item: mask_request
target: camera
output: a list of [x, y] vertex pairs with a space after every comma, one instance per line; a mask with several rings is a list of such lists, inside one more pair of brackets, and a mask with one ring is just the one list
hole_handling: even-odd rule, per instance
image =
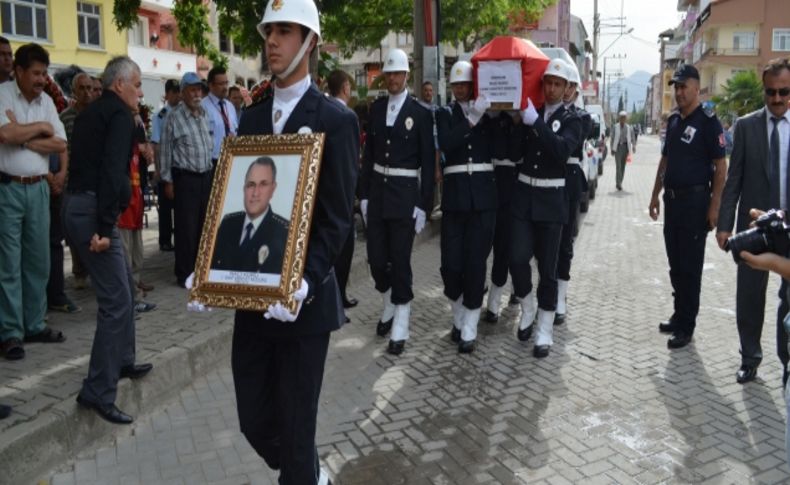
[[772, 209], [759, 217], [754, 223], [754, 227], [734, 235], [727, 240], [725, 250], [732, 252], [733, 259], [737, 263], [743, 262], [739, 254], [744, 250], [755, 255], [770, 252], [787, 257], [790, 250], [790, 227], [784, 222], [784, 211]]

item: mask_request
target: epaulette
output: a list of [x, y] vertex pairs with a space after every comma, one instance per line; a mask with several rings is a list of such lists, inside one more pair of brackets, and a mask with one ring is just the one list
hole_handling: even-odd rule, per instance
[[272, 219], [276, 222], [285, 227], [289, 227], [289, 220], [284, 218], [276, 213], [272, 212]]
[[223, 216], [222, 220], [228, 220], [233, 218], [242, 217], [243, 217], [247, 214], [243, 211], [239, 211], [235, 212], [229, 213]]
[[167, 112], [167, 108], [165, 107], [163, 107], [159, 112], [157, 116], [161, 119], [162, 119], [166, 116]]

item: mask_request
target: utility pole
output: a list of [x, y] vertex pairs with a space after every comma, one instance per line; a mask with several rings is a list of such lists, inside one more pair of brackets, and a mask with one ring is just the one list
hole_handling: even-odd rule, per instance
[[593, 79], [594, 85], [598, 88], [596, 93], [600, 101], [601, 98], [600, 84], [598, 81], [598, 73], [597, 69], [598, 63], [599, 38], [600, 34], [600, 16], [598, 10], [598, 0], [594, 0], [593, 38]]
[[426, 44], [425, 5], [424, 0], [413, 0], [413, 27], [414, 31], [413, 40], [413, 58], [414, 62], [410, 77], [413, 83], [413, 93], [419, 97], [419, 94], [423, 80], [423, 51]]

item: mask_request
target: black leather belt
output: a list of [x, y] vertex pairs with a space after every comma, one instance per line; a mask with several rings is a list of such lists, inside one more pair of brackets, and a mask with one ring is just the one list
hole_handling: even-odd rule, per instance
[[66, 192], [71, 195], [88, 195], [96, 197], [96, 192], [94, 191], [88, 190], [70, 189]]
[[696, 185], [674, 189], [666, 188], [664, 192], [666, 197], [673, 199], [689, 195], [696, 193], [709, 192], [711, 187], [707, 184], [699, 184], [701, 185]]
[[7, 174], [3, 172], [0, 172], [0, 183], [6, 183], [13, 182], [25, 185], [31, 185], [39, 182], [46, 179], [46, 175], [22, 176], [18, 176]]

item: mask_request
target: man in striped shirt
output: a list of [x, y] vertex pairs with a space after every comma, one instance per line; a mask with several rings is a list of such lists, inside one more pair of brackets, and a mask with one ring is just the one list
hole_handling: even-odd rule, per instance
[[164, 184], [164, 196], [174, 200], [175, 224], [175, 275], [179, 286], [184, 287], [185, 280], [193, 271], [198, 249], [199, 241], [208, 203], [213, 173], [212, 166], [213, 141], [208, 117], [201, 105], [202, 80], [193, 72], [188, 72], [183, 77], [181, 83], [182, 102], [166, 117], [159, 144], [161, 178]]

